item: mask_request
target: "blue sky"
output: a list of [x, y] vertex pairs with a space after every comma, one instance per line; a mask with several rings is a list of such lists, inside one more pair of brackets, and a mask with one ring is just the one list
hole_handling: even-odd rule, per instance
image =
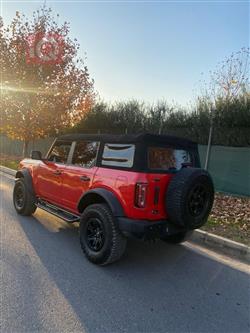
[[[47, 1], [47, 6], [52, 7], [55, 12], [60, 14], [59, 22], [69, 21], [71, 25], [71, 36], [77, 38], [81, 45], [81, 53], [87, 52], [87, 65], [91, 75], [95, 81], [95, 86], [101, 97], [108, 101], [121, 100], [132, 98], [152, 102], [162, 99], [183, 104], [193, 100], [195, 94], [199, 89], [199, 82], [202, 72], [206, 74], [215, 68], [216, 64], [232, 53], [245, 46], [249, 46], [249, 2], [243, 1], [228, 2], [224, 1], [216, 2], [211, 1], [147, 2], [111, 2]], [[17, 10], [29, 15], [44, 3], [31, 1], [12, 2], [2, 1], [2, 13], [5, 23], [9, 22]]]

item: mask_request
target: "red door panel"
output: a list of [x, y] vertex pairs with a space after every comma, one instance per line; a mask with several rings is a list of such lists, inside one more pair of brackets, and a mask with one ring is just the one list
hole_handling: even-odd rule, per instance
[[58, 195], [62, 192], [62, 179], [65, 167], [65, 165], [57, 163], [51, 162], [41, 162], [37, 174], [37, 192], [38, 196], [50, 202], [58, 205], [62, 205], [62, 195]]
[[63, 206], [73, 212], [77, 212], [77, 205], [79, 200], [83, 193], [90, 189], [92, 185], [93, 179], [97, 169], [97, 167], [87, 168], [77, 166], [69, 165], [71, 166], [66, 166], [62, 178], [62, 193], [64, 193], [62, 200]]

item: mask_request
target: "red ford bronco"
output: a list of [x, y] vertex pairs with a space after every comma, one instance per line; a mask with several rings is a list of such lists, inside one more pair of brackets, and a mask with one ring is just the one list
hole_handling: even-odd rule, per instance
[[127, 237], [135, 237], [141, 239], [154, 239], [158, 238], [169, 243], [178, 243], [184, 241], [189, 233], [194, 229], [201, 227], [206, 221], [213, 205], [214, 189], [211, 178], [207, 171], [200, 168], [200, 164], [197, 144], [189, 140], [171, 136], [147, 134], [131, 135], [98, 135], [73, 134], [62, 136], [55, 140], [46, 157], [42, 158], [40, 151], [32, 151], [31, 158], [22, 160], [17, 172], [13, 196], [14, 205], [17, 212], [22, 215], [32, 215], [38, 207], [70, 223], [75, 222], [80, 222], [80, 243], [83, 251], [89, 260], [95, 264], [104, 265], [111, 263], [119, 259], [125, 251]]

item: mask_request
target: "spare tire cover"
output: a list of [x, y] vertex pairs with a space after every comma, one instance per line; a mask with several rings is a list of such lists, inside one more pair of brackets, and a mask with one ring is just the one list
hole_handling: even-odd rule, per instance
[[214, 197], [214, 188], [212, 180], [208, 172], [199, 168], [182, 168], [172, 179], [168, 187], [166, 195], [166, 208], [169, 219], [169, 221], [176, 225], [190, 229], [198, 228], [206, 222], [213, 205]]

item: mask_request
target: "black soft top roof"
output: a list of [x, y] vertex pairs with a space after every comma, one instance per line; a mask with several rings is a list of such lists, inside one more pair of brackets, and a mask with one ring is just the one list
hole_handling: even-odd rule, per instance
[[136, 142], [151, 144], [159, 144], [163, 145], [164, 144], [174, 146], [179, 146], [188, 148], [196, 148], [198, 144], [190, 140], [179, 137], [167, 135], [161, 135], [146, 133], [136, 134], [122, 135], [100, 134], [84, 134], [78, 133], [80, 134], [68, 134], [58, 137], [58, 140], [66, 140], [75, 141], [84, 140], [88, 140], [92, 141], [92, 140], [109, 143], [138, 143]]

